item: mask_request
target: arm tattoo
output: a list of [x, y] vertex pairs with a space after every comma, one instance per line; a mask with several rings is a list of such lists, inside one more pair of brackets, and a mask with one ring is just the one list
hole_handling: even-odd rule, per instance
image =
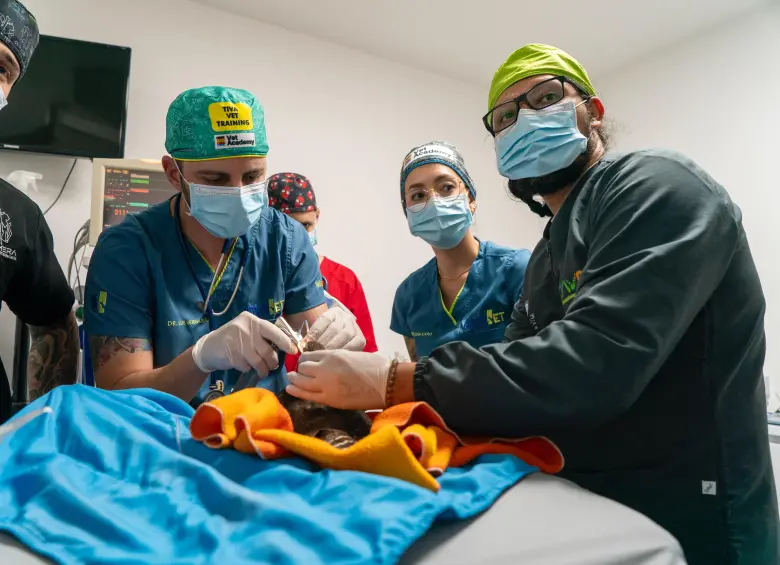
[[404, 340], [411, 360], [413, 362], [417, 362], [418, 360], [417, 358], [416, 347], [414, 339], [409, 337], [404, 336]]
[[30, 326], [31, 347], [28, 358], [28, 395], [30, 402], [60, 385], [74, 384], [77, 379], [77, 373], [79, 349], [78, 329], [74, 314], [70, 313], [64, 320], [49, 326]]
[[150, 340], [142, 338], [125, 338], [110, 336], [90, 336], [89, 343], [93, 372], [94, 374], [120, 352], [133, 353], [152, 350], [151, 344]]

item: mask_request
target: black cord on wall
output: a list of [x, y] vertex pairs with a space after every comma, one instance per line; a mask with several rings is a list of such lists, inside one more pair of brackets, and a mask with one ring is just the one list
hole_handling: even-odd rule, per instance
[[54, 206], [58, 201], [62, 195], [67, 184], [75, 168], [77, 161], [74, 157], [73, 163], [58, 194], [52, 203], [46, 209], [43, 214], [45, 216]]

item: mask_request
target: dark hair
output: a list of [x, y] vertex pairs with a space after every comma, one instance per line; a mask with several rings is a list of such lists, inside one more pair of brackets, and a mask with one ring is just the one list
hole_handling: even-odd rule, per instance
[[[612, 132], [611, 121], [602, 116], [601, 125], [596, 131], [599, 138], [605, 151], [609, 150], [612, 146]], [[592, 121], [595, 117], [590, 106], [587, 107], [589, 117]]]

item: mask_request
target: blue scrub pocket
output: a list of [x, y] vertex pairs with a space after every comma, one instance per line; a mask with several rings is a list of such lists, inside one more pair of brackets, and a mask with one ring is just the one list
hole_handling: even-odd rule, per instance
[[457, 333], [457, 339], [465, 341], [475, 347], [480, 347], [494, 343], [498, 343], [504, 340], [504, 332], [507, 325], [508, 319], [504, 312], [497, 313], [490, 309], [481, 312], [479, 316], [473, 316], [463, 321]]
[[478, 348], [483, 346], [502, 342], [504, 338], [505, 326], [504, 324], [498, 326], [494, 326], [490, 329], [477, 332], [472, 332], [467, 334], [463, 334], [459, 339], [466, 341], [474, 347]]
[[461, 327], [464, 332], [471, 334], [475, 334], [493, 331], [499, 328], [503, 331], [510, 320], [511, 310], [507, 312], [503, 309], [500, 310], [486, 309], [480, 311], [478, 315], [472, 316], [466, 319], [461, 323]]

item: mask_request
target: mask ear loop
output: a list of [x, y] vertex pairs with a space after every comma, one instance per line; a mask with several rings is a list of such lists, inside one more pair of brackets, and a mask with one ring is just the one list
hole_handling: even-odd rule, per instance
[[[178, 173], [179, 173], [180, 182], [186, 184], [189, 190], [190, 188], [190, 184], [184, 177], [181, 171], [175, 158], [173, 160]], [[183, 191], [180, 191], [181, 195], [181, 200], [184, 201], [186, 208], [187, 208], [185, 212], [188, 216], [192, 216], [190, 204], [184, 196]], [[190, 199], [191, 197], [191, 189], [190, 191]]]

